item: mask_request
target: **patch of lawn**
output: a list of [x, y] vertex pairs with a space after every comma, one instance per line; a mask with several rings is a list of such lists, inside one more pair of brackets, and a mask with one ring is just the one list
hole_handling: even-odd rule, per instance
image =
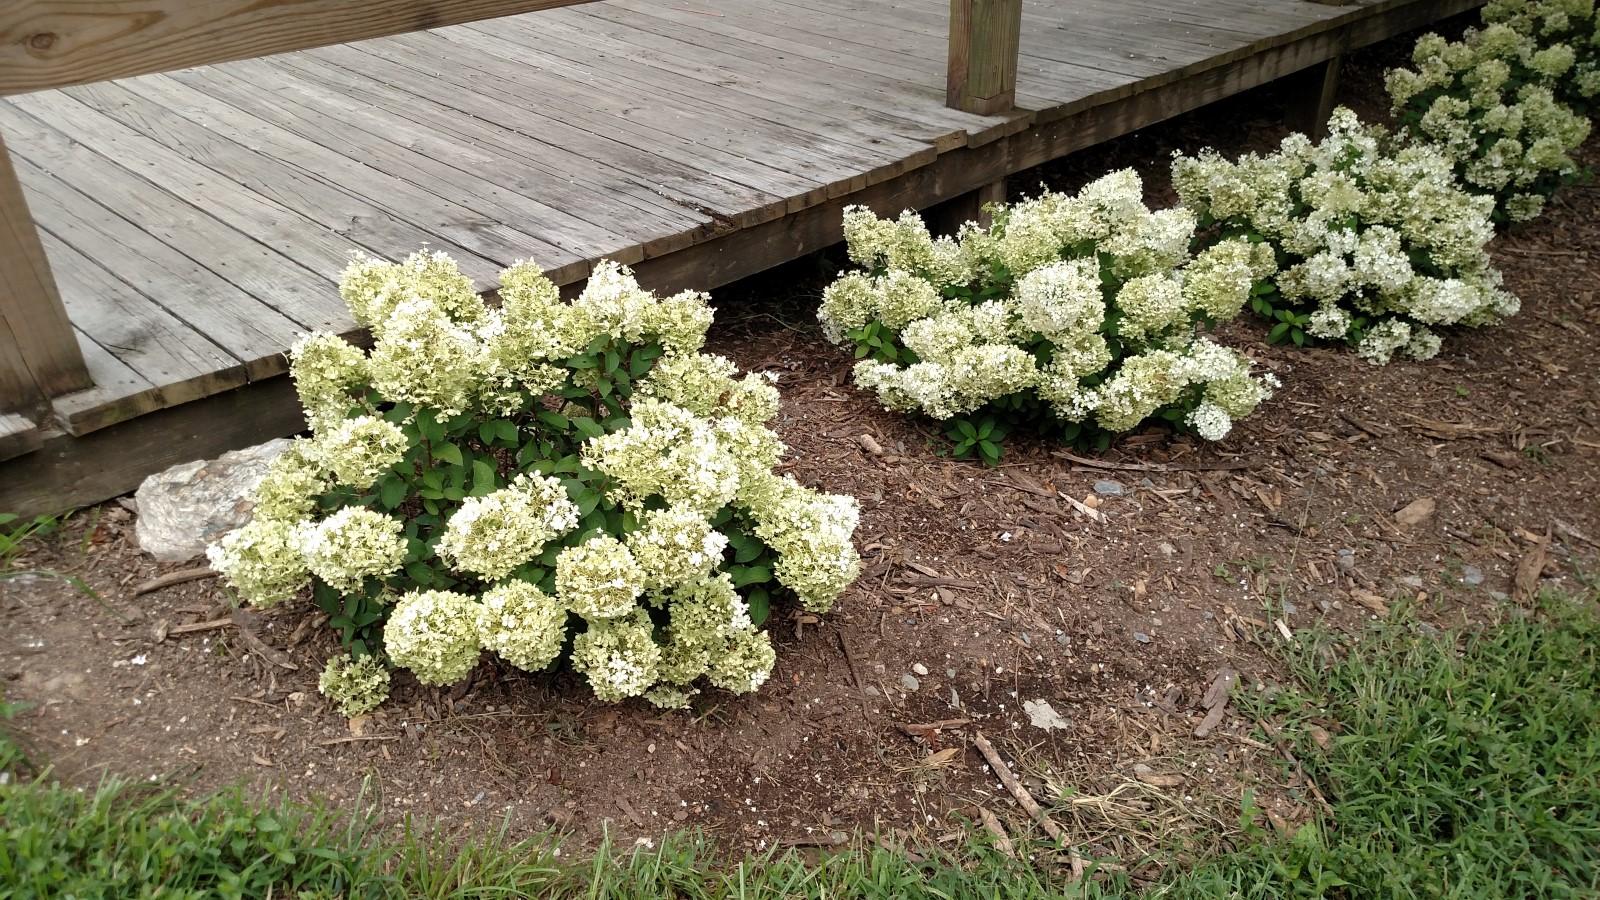
[[[1321, 751], [1305, 738], [1299, 757], [1333, 804], [1333, 813], [1284, 841], [1254, 829], [1256, 841], [1144, 887], [1144, 896], [1170, 898], [1593, 897], [1600, 891], [1600, 625], [1590, 608], [1551, 598], [1538, 617], [1519, 618], [1461, 638], [1425, 636], [1404, 619], [1388, 623], [1356, 642], [1333, 647], [1333, 636], [1307, 637], [1292, 660], [1302, 693], [1275, 701], [1287, 735], [1306, 735], [1312, 721], [1337, 723], [1332, 745]], [[461, 843], [378, 827], [367, 814], [253, 802], [235, 792], [195, 802], [121, 782], [82, 792], [33, 776], [17, 748], [0, 739], [0, 897], [605, 898], [956, 898], [1125, 897], [1139, 895], [1122, 875], [1074, 885], [1059, 867], [1009, 859], [975, 835], [961, 851], [918, 857], [872, 845], [812, 858], [794, 851], [729, 861], [692, 835], [677, 835], [660, 847], [568, 855], [549, 837], [514, 843], [492, 834]]]

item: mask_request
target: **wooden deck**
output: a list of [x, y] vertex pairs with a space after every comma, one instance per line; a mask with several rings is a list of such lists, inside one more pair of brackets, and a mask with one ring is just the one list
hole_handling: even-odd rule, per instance
[[1338, 56], [1341, 52], [1476, 6], [1475, 0], [1371, 0], [1340, 6], [1297, 0], [1026, 0], [1015, 112], [982, 118], [945, 107], [947, 4], [934, 0], [607, 0], [598, 3], [289, 54], [0, 99], [0, 121], [95, 386], [57, 399], [43, 433], [0, 440], [19, 455], [0, 465], [0, 511], [54, 508], [113, 496], [164, 465], [298, 429], [282, 351], [307, 329], [353, 330], [332, 281], [354, 250], [395, 258], [424, 245], [450, 252], [486, 290], [500, 267], [530, 257], [564, 284], [577, 283], [603, 257], [631, 263], [649, 285], [713, 287], [836, 242], [844, 204], [922, 208], [976, 190], [1009, 174]]

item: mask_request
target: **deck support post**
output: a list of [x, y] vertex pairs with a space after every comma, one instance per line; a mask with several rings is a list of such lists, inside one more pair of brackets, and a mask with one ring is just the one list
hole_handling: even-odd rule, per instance
[[1292, 115], [1291, 124], [1314, 140], [1319, 140], [1326, 136], [1328, 123], [1336, 104], [1343, 58], [1341, 53], [1297, 73], [1298, 97], [1291, 101], [1295, 105]]
[[0, 412], [21, 410], [62, 394], [92, 386], [81, 350], [51, 274], [48, 261], [4, 141], [0, 137]]
[[971, 221], [986, 229], [993, 221], [984, 208], [991, 203], [1004, 203], [1006, 199], [1006, 181], [1002, 179], [984, 185], [939, 203], [924, 211], [924, 219], [930, 231], [936, 236], [956, 236], [964, 224]]
[[1019, 49], [1021, 14], [1021, 0], [951, 0], [947, 85], [947, 106], [980, 115], [993, 115], [1011, 110], [1015, 104], [1015, 89]]

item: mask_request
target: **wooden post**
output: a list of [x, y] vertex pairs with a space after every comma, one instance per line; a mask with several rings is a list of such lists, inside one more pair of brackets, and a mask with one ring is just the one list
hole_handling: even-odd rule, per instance
[[1342, 55], [1336, 55], [1295, 75], [1298, 84], [1297, 97], [1290, 102], [1297, 104], [1294, 114], [1294, 126], [1314, 140], [1319, 140], [1326, 136], [1328, 123], [1336, 102], [1342, 64]]
[[1014, 107], [1021, 20], [1021, 0], [951, 0], [947, 90], [947, 106], [980, 115], [991, 115], [1008, 111]]
[[991, 217], [983, 210], [989, 203], [1004, 203], [1006, 199], [1006, 181], [1001, 179], [941, 202], [924, 211], [924, 219], [930, 230], [936, 236], [955, 236], [966, 222], [973, 221], [986, 229], [991, 223]]
[[18, 410], [55, 396], [92, 386], [85, 362], [51, 274], [46, 257], [8, 151], [0, 137], [0, 412]]

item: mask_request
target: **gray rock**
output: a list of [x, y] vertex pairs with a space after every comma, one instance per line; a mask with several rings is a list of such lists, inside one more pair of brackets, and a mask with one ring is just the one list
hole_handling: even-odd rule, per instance
[[1095, 481], [1093, 489], [1095, 493], [1104, 496], [1119, 496], [1125, 493], [1125, 488], [1122, 483], [1114, 480], [1105, 479]]
[[907, 692], [917, 692], [920, 688], [920, 682], [917, 677], [909, 673], [900, 676], [900, 686]]
[[919, 676], [925, 676], [929, 673], [929, 669], [922, 663], [915, 663], [911, 668], [914, 673]]
[[248, 496], [264, 476], [271, 461], [290, 446], [288, 439], [280, 439], [223, 454], [220, 458], [180, 464], [146, 478], [134, 495], [137, 509], [136, 534], [141, 549], [162, 562], [182, 562], [200, 556], [210, 544], [247, 521], [253, 505]]
[[1284, 614], [1290, 616], [1295, 615], [1299, 612], [1297, 605], [1288, 600], [1284, 600], [1282, 604]]
[[1138, 643], [1150, 643], [1152, 639], [1148, 634], [1139, 631], [1135, 631], [1132, 636]]
[[1336, 563], [1339, 569], [1348, 572], [1353, 571], [1355, 567], [1355, 553], [1353, 549], [1348, 548], [1344, 548], [1337, 551]]
[[1475, 566], [1468, 565], [1463, 568], [1462, 581], [1469, 586], [1477, 586], [1483, 584], [1485, 577], [1481, 569]]
[[1415, 590], [1419, 590], [1423, 588], [1424, 582], [1420, 576], [1410, 575], [1398, 577], [1397, 583]]

